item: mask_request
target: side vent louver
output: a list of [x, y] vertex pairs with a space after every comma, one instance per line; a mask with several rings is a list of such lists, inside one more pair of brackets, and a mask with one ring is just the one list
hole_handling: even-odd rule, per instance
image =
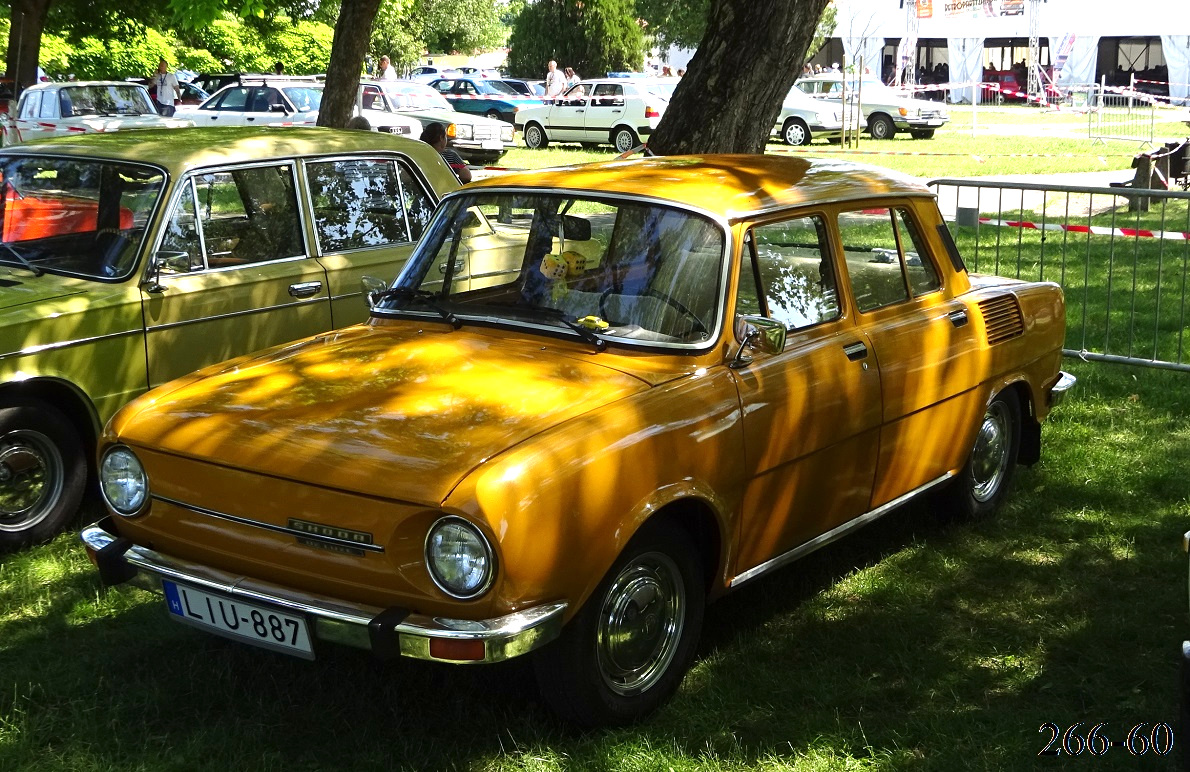
[[1014, 295], [1006, 295], [982, 301], [978, 304], [986, 325], [987, 337], [989, 345], [994, 345], [1021, 335], [1024, 329], [1021, 311]]

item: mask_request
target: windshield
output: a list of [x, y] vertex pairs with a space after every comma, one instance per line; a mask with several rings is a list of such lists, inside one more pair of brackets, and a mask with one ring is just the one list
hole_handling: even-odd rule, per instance
[[287, 96], [299, 112], [319, 111], [323, 92], [321, 87], [304, 87], [290, 86], [282, 89]]
[[48, 272], [102, 279], [124, 278], [134, 270], [140, 245], [164, 186], [165, 176], [159, 169], [90, 159], [13, 156], [0, 156], [0, 264], [23, 266], [36, 273]]
[[443, 96], [435, 90], [429, 87], [417, 86], [397, 86], [385, 85], [383, 89], [396, 110], [407, 109], [438, 109], [452, 111], [453, 109]]
[[62, 109], [62, 117], [92, 116], [99, 115], [132, 115], [157, 114], [148, 98], [147, 92], [143, 87], [135, 85], [89, 85], [91, 86], [62, 87], [59, 96]]
[[712, 339], [719, 325], [726, 239], [723, 227], [704, 216], [658, 204], [604, 200], [546, 193], [521, 194], [495, 191], [454, 197], [440, 207], [407, 267], [376, 307], [380, 313], [390, 311], [442, 317], [463, 325], [469, 320], [548, 330], [607, 343], [632, 342], [691, 347]]

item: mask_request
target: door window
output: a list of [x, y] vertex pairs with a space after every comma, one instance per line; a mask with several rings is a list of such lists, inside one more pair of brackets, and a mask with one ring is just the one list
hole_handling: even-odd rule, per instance
[[389, 159], [342, 159], [328, 162], [309, 163], [307, 167], [315, 224], [321, 250], [325, 253], [337, 252], [413, 242], [421, 235], [433, 204], [402, 163]]
[[840, 215], [838, 223], [852, 288], [860, 311], [868, 311], [907, 300], [912, 296], [917, 296], [938, 290], [941, 286], [939, 275], [917, 226], [906, 208], [848, 211]]
[[[291, 165], [280, 165], [228, 170], [199, 174], [192, 179], [192, 188], [184, 192], [171, 215], [161, 249], [169, 251], [184, 252], [191, 256], [188, 269], [219, 268], [278, 260], [305, 255]], [[182, 271], [186, 268], [178, 262], [170, 266], [162, 265], [162, 271]]]
[[251, 90], [243, 87], [237, 87], [228, 90], [224, 94], [215, 104], [206, 105], [203, 109], [235, 111], [245, 111]]
[[820, 216], [806, 216], [751, 228], [748, 239], [748, 252], [741, 272], [737, 300], [737, 313], [764, 315], [783, 322], [789, 330], [797, 330], [839, 317], [840, 313], [836, 281], [824, 223]]

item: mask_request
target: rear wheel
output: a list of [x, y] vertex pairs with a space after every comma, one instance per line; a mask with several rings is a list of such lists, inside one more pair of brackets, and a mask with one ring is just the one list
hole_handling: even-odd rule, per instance
[[612, 143], [618, 153], [628, 152], [638, 146], [639, 142], [637, 135], [632, 129], [626, 127], [622, 127], [613, 131], [612, 138]]
[[790, 118], [784, 125], [782, 131], [782, 137], [786, 144], [794, 146], [799, 146], [809, 144], [811, 137], [808, 127], [802, 120], [795, 118]]
[[911, 131], [911, 136], [915, 139], [931, 139], [935, 134], [935, 130], [931, 129], [925, 130], [917, 130]]
[[61, 412], [44, 403], [32, 401], [0, 410], [0, 550], [14, 549], [48, 539], [65, 527], [78, 511], [84, 495], [87, 476], [84, 447], [77, 431]]
[[1005, 495], [1015, 469], [1020, 445], [1021, 424], [1019, 400], [1013, 391], [1005, 391], [996, 396], [986, 410], [976, 434], [974, 444], [967, 462], [959, 476], [948, 489], [950, 502], [963, 515], [969, 517], [983, 517], [993, 512]]
[[534, 664], [543, 699], [562, 717], [581, 726], [621, 725], [638, 720], [657, 708], [676, 691], [693, 657], [702, 624], [705, 596], [697, 551], [686, 531], [658, 523], [646, 525], [630, 542], [596, 590], [564, 630], [560, 638], [536, 654]]
[[869, 132], [874, 139], [890, 139], [894, 137], [896, 132], [896, 128], [891, 118], [882, 114], [878, 114], [872, 116], [869, 120]]
[[541, 149], [547, 147], [549, 143], [548, 138], [542, 126], [536, 123], [530, 123], [525, 127], [524, 134], [524, 140], [527, 147], [531, 149]]

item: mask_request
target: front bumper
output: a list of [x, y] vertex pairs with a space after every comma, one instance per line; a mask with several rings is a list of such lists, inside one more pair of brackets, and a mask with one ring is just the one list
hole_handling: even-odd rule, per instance
[[163, 578], [250, 603], [261, 604], [308, 617], [315, 639], [366, 649], [381, 658], [403, 657], [453, 663], [497, 662], [523, 655], [553, 640], [560, 634], [566, 602], [546, 604], [493, 619], [479, 620], [453, 619], [415, 614], [399, 608], [384, 609], [321, 596], [237, 575], [160, 554], [114, 534], [108, 517], [83, 531], [81, 537], [105, 584], [129, 583], [160, 593]]

